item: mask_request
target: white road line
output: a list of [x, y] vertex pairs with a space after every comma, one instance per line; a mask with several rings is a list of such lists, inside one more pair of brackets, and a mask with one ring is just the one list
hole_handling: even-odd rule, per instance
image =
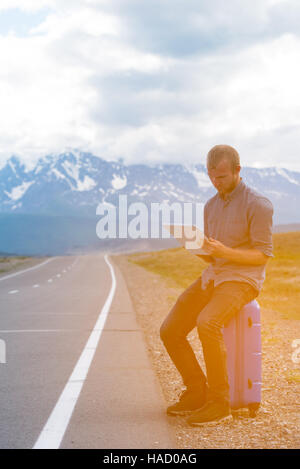
[[48, 279], [49, 284], [50, 283], [54, 281], [52, 279]]
[[32, 270], [39, 268], [47, 263], [52, 261], [57, 258], [55, 257], [52, 258], [47, 260], [37, 265], [21, 271], [16, 272], [12, 274], [8, 275], [4, 277], [0, 277], [0, 281], [13, 277], [18, 275], [29, 271]]
[[8, 292], [10, 294], [14, 294], [19, 292], [19, 290], [12, 290]]
[[38, 288], [39, 286], [39, 284], [35, 284], [34, 286], [33, 284], [33, 288]]
[[56, 277], [61, 277], [61, 274], [57, 274]]
[[71, 375], [51, 414], [33, 448], [34, 449], [58, 449], [60, 445], [68, 425], [85, 380], [99, 341], [115, 292], [116, 286], [116, 280], [113, 268], [108, 260], [107, 253], [104, 257], [105, 262], [108, 264], [112, 278], [112, 284], [110, 292], [102, 309], [92, 332], [78, 361], [75, 366]]

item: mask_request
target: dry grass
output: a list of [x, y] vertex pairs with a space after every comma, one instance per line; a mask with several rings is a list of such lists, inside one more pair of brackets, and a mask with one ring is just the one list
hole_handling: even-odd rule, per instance
[[260, 302], [263, 307], [269, 309], [279, 311], [285, 319], [300, 319], [300, 232], [291, 232], [289, 233], [279, 233], [273, 235], [274, 249], [275, 258], [270, 261], [267, 266], [267, 272], [266, 279], [260, 297]]
[[15, 271], [35, 265], [35, 264], [40, 262], [45, 258], [38, 258], [26, 256], [15, 256], [13, 257], [0, 257], [0, 276], [6, 274], [6, 273], [15, 272]]
[[[260, 304], [263, 308], [280, 312], [285, 319], [300, 319], [300, 232], [292, 232], [288, 233], [277, 233], [273, 235], [274, 253], [275, 257], [268, 262], [266, 280], [259, 297]], [[176, 248], [147, 253], [138, 253], [128, 256], [128, 260], [150, 271], [163, 277], [171, 288], [186, 288], [199, 276], [206, 266], [205, 262], [190, 253], [183, 248]]]

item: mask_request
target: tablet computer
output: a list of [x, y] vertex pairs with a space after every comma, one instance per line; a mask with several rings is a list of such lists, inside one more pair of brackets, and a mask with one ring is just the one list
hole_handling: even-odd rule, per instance
[[198, 254], [203, 255], [210, 255], [202, 249], [203, 244], [205, 237], [204, 232], [200, 230], [197, 226], [193, 225], [172, 224], [168, 225], [169, 224], [163, 224], [163, 228], [166, 230], [176, 239], [188, 250], [193, 254], [198, 255]]

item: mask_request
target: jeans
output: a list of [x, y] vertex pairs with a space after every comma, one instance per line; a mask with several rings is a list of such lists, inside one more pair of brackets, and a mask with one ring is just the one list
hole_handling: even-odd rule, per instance
[[[218, 400], [230, 402], [226, 349], [225, 347], [222, 328], [240, 311], [243, 306], [258, 296], [258, 291], [248, 283], [235, 281], [226, 281], [215, 287], [212, 281], [202, 290], [200, 277], [189, 286], [179, 297], [160, 328], [160, 336], [171, 359], [182, 377], [184, 385], [188, 388], [203, 387], [205, 382], [208, 386], [208, 400]], [[207, 379], [203, 372], [186, 336], [197, 326], [199, 338], [202, 344], [204, 360], [205, 360]]]

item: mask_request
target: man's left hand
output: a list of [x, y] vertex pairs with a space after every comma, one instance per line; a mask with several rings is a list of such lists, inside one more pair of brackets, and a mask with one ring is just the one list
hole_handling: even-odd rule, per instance
[[202, 248], [209, 254], [214, 257], [218, 257], [220, 258], [225, 257], [227, 251], [227, 247], [222, 243], [219, 241], [212, 238], [205, 238]]

